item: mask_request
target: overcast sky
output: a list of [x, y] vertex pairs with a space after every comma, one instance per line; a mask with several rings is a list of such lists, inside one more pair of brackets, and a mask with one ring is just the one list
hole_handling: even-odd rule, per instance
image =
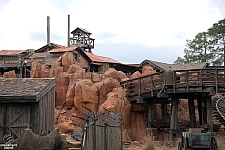
[[71, 31], [78, 27], [84, 28], [92, 33], [92, 38], [95, 38], [95, 48], [92, 52], [97, 55], [110, 57], [122, 63], [140, 63], [146, 59], [162, 62], [173, 63], [178, 56], [183, 57], [183, 53], [186, 43], [186, 39], [193, 39], [197, 33], [205, 31], [220, 20], [225, 18], [225, 0], [133, 0], [0, 0], [0, 49], [13, 50], [30, 49], [28, 48], [38, 49], [46, 44], [47, 16], [50, 16], [51, 42], [67, 46], [67, 22], [68, 14], [70, 14], [71, 24]]

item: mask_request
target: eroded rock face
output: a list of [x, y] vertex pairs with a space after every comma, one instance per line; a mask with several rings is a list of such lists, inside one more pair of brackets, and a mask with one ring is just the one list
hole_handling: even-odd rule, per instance
[[16, 78], [15, 70], [11, 70], [13, 71], [5, 72], [4, 71], [3, 78]]
[[143, 75], [138, 71], [134, 72], [131, 76], [130, 79], [133, 79], [141, 77]]
[[131, 106], [130, 101], [127, 100], [126, 95], [126, 90], [121, 87], [117, 87], [119, 88], [114, 88], [112, 91], [107, 94], [107, 98], [105, 102], [100, 106], [99, 111], [100, 112], [107, 112], [111, 111], [116, 112], [121, 112], [122, 116], [123, 124], [123, 128], [125, 128], [129, 127], [130, 123], [130, 112]]
[[70, 65], [67, 71], [67, 73], [72, 74], [70, 73], [74, 73], [79, 70], [82, 70], [84, 68], [79, 64], [73, 64], [71, 65]]
[[62, 56], [62, 62], [63, 72], [67, 72], [68, 68], [69, 70], [70, 65], [71, 65], [75, 64], [75, 60], [73, 54], [74, 53], [69, 52], [65, 52]]
[[79, 115], [82, 115], [82, 112], [87, 109], [83, 108], [85, 107], [89, 109], [93, 112], [96, 112], [97, 104], [98, 103], [97, 90], [96, 88], [92, 87], [93, 84], [91, 80], [89, 79], [85, 79], [87, 80], [82, 80], [77, 82], [75, 87], [75, 91], [74, 104], [75, 107], [78, 111]]
[[106, 97], [108, 93], [112, 91], [114, 88], [119, 87], [120, 87], [120, 83], [115, 79], [111, 78], [108, 78], [100, 82], [95, 83], [93, 86], [94, 89], [95, 87], [98, 91], [99, 98], [98, 103], [97, 109], [98, 108], [106, 101], [107, 97]]
[[41, 76], [41, 67], [42, 69], [41, 64], [42, 63], [35, 61], [33, 62], [32, 63], [32, 68], [30, 73], [30, 77], [33, 78], [40, 78]]
[[151, 66], [144, 66], [142, 69], [142, 74], [143, 76], [148, 75], [155, 73], [156, 73], [156, 69], [155, 71]]
[[131, 117], [130, 115], [131, 121], [130, 126], [133, 137], [133, 140], [135, 140], [139, 141], [143, 139], [146, 135], [147, 121], [147, 105], [145, 104], [140, 104], [134, 103], [133, 105], [132, 103], [131, 110]]
[[115, 70], [114, 68], [111, 68], [105, 72], [103, 76], [103, 79], [111, 78], [115, 79], [120, 82], [122, 79], [127, 78], [126, 74], [120, 71]]
[[55, 93], [56, 91], [56, 106], [61, 105], [66, 102], [67, 88], [68, 90], [69, 82], [69, 77], [68, 73], [64, 72], [59, 74], [58, 73], [56, 80]]

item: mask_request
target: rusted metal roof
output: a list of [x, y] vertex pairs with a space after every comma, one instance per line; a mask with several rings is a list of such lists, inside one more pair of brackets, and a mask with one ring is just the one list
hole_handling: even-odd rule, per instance
[[48, 52], [52, 53], [63, 52], [71, 52], [78, 48], [77, 46], [73, 46], [69, 47], [65, 47], [53, 49], [50, 51]]
[[0, 52], [0, 56], [5, 56], [16, 55], [26, 52], [25, 50], [1, 50]]
[[50, 44], [50, 45], [47, 44], [40, 48], [36, 50], [35, 49], [35, 53], [38, 53], [46, 51], [46, 49], [51, 50], [57, 48], [63, 48], [67, 47], [59, 44], [51, 43]]
[[72, 33], [72, 34], [78, 30], [84, 31], [82, 32], [89, 34], [93, 34], [85, 29], [78, 27], [70, 33]]
[[96, 62], [100, 62], [104, 63], [102, 62], [107, 63], [121, 63], [117, 61], [107, 57], [99, 56], [96, 55], [92, 53], [88, 52], [83, 52], [91, 59], [91, 61]]

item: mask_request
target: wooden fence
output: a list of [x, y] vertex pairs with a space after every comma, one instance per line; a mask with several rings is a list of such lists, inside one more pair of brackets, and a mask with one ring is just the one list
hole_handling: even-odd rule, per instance
[[85, 124], [83, 128], [82, 146], [82, 150], [91, 150], [89, 149], [96, 150], [122, 150], [122, 121], [121, 114], [116, 112], [109, 112], [109, 114], [97, 113], [91, 112], [87, 112], [84, 114], [84, 118]]

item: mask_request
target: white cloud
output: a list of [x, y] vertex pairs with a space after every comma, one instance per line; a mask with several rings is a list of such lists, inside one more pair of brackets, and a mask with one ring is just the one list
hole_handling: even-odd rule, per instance
[[[218, 7], [211, 6], [210, 0], [169, 0], [159, 0], [155, 1], [151, 0], [142, 0], [138, 1], [134, 0], [75, 0], [64, 1], [56, 0], [27, 0], [11, 0], [8, 4], [1, 7], [0, 14], [0, 49], [15, 49], [38, 48], [44, 45], [47, 42], [43, 42], [31, 40], [31, 34], [37, 32], [46, 33], [47, 16], [50, 16], [51, 33], [59, 36], [65, 39], [54, 39], [54, 36], [51, 37], [51, 42], [53, 42], [66, 45], [67, 35], [67, 15], [71, 14], [71, 31], [78, 26], [84, 28], [93, 33], [93, 38], [96, 38], [95, 43], [119, 43], [136, 44], [152, 47], [185, 47], [186, 43], [185, 39], [192, 39], [198, 33], [207, 30], [214, 23], [220, 20], [224, 17]], [[105, 33], [110, 33], [114, 36], [104, 38], [106, 39], [97, 39], [98, 36]], [[183, 50], [181, 49], [177, 53], [181, 54]]]

